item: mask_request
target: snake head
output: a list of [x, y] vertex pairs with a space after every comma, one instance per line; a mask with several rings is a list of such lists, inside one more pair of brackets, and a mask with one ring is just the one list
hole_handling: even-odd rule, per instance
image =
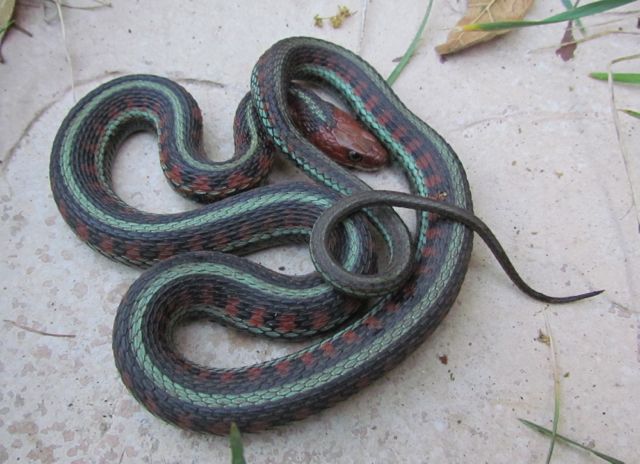
[[389, 154], [379, 141], [356, 119], [352, 115], [319, 97], [312, 92], [296, 87], [290, 93], [289, 103], [294, 121], [306, 138], [329, 157], [341, 165], [359, 170], [368, 171], [377, 170], [389, 163]]
[[335, 126], [328, 130], [331, 146], [330, 157], [342, 165], [365, 171], [376, 170], [389, 163], [389, 154], [377, 139], [358, 121], [353, 116], [337, 107], [333, 107], [333, 118]]

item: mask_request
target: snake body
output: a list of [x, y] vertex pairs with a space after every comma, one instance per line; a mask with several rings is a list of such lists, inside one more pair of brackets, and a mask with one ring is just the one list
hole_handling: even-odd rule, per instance
[[[405, 171], [413, 196], [437, 195], [458, 212], [472, 213], [471, 197], [464, 169], [451, 147], [430, 127], [408, 110], [373, 68], [356, 55], [336, 45], [316, 39], [291, 37], [275, 44], [259, 59], [252, 74], [250, 95], [239, 105], [234, 131], [236, 154], [229, 162], [211, 163], [201, 147], [201, 117], [196, 103], [184, 89], [169, 80], [151, 76], [127, 76], [104, 84], [79, 101], [64, 121], [54, 142], [50, 170], [53, 195], [64, 218], [82, 240], [108, 257], [132, 265], [150, 267], [130, 288], [119, 306], [114, 325], [113, 346], [116, 365], [128, 390], [153, 413], [183, 428], [226, 435], [233, 421], [244, 431], [256, 431], [305, 417], [353, 394], [398, 364], [432, 332], [449, 310], [463, 282], [472, 247], [472, 230], [456, 221], [439, 220], [425, 212], [418, 213], [416, 242], [409, 247], [406, 229], [389, 208], [377, 208], [344, 223], [335, 233], [320, 237], [347, 274], [347, 280], [332, 281], [333, 272], [322, 277], [317, 273], [299, 277], [283, 276], [237, 256], [264, 247], [307, 240], [319, 215], [345, 196], [366, 194], [368, 187], [353, 174], [335, 165], [300, 135], [286, 108], [287, 88], [292, 79], [320, 81], [337, 93]], [[206, 317], [256, 333], [285, 338], [316, 334], [349, 319], [338, 331], [293, 354], [253, 365], [229, 369], [203, 367], [184, 358], [173, 346], [174, 327], [192, 317]], [[228, 197], [187, 213], [160, 215], [135, 210], [117, 197], [111, 185], [110, 165], [119, 143], [130, 133], [143, 127], [158, 133], [163, 170], [179, 192], [206, 200]], [[410, 268], [398, 271], [397, 280], [382, 291], [350, 284], [349, 275], [373, 272], [372, 241], [367, 224], [373, 221], [389, 247], [392, 260], [408, 252], [414, 254]], [[254, 188], [270, 170], [272, 143], [317, 183], [288, 183]], [[362, 304], [348, 295], [384, 294], [359, 319], [349, 318]]]

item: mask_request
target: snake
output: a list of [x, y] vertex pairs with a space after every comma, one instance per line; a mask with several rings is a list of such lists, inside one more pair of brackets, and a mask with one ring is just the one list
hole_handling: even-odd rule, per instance
[[[483, 238], [516, 285], [536, 299], [561, 303], [593, 296], [597, 291], [570, 297], [549, 297], [530, 288], [521, 280], [490, 230], [474, 215], [470, 189], [462, 163], [446, 140], [407, 108], [371, 64], [341, 46], [315, 38], [295, 37], [278, 41], [260, 57], [251, 74], [250, 91], [239, 104], [234, 123], [235, 154], [225, 162], [209, 160], [202, 143], [202, 115], [194, 99], [182, 86], [166, 78], [148, 75], [123, 76], [101, 85], [81, 99], [64, 119], [54, 141], [50, 164], [51, 189], [60, 213], [79, 238], [110, 259], [145, 269], [124, 295], [115, 317], [112, 344], [116, 367], [125, 386], [146, 409], [167, 422], [195, 431], [226, 435], [234, 422], [243, 431], [254, 432], [306, 418], [352, 395], [386, 373], [419, 346], [448, 313], [463, 283], [471, 254], [474, 230]], [[380, 144], [407, 178], [410, 194], [373, 191], [350, 170], [340, 166], [304, 136], [291, 105], [292, 81], [324, 85]], [[170, 184], [180, 193], [202, 203], [202, 207], [182, 213], [156, 214], [131, 207], [114, 190], [110, 170], [119, 146], [131, 133], [141, 130], [157, 133], [161, 166]], [[312, 336], [309, 346], [282, 357], [235, 368], [206, 367], [190, 360], [175, 347], [175, 329], [189, 320], [205, 318], [258, 335], [286, 340]], [[299, 276], [281, 274], [242, 257], [254, 250], [309, 241], [311, 258], [319, 271]], [[311, 180], [264, 184], [276, 149], [292, 162]], [[391, 206], [418, 209], [415, 232], [412, 237]], [[340, 156], [348, 167], [358, 163], [373, 147], [347, 146]], [[297, 100], [307, 100], [316, 119], [328, 120], [319, 102], [302, 90]], [[378, 258], [376, 248], [386, 247], [386, 259]], [[341, 139], [352, 130], [339, 130], [334, 138]]]

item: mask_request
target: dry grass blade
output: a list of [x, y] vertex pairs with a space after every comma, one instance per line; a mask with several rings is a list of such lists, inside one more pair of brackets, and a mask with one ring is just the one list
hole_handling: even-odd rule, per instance
[[630, 161], [630, 156], [622, 137], [621, 133], [619, 116], [615, 102], [614, 83], [612, 68], [615, 64], [626, 61], [640, 59], [640, 53], [634, 55], [626, 56], [615, 59], [610, 62], [607, 70], [608, 78], [608, 83], [610, 95], [610, 105], [618, 142], [623, 160], [631, 194], [632, 207], [635, 211], [638, 230], [640, 233], [640, 212], [637, 205], [640, 204], [640, 192], [634, 184], [631, 172], [632, 167]]
[[55, 6], [57, 16], [60, 22], [61, 33], [63, 41], [64, 50], [69, 67], [69, 71], [71, 84], [71, 89], [74, 101], [76, 100], [74, 73], [72, 58], [68, 46], [67, 36], [63, 13], [63, 8], [91, 10], [98, 8], [111, 7], [110, 1], [104, 0], [91, 0], [94, 5], [78, 5], [69, 3], [62, 0], [44, 0], [43, 5], [51, 3]]
[[[112, 7], [111, 1], [101, 0], [91, 0], [91, 4], [87, 5], [78, 5], [70, 2], [60, 1], [61, 6], [67, 8], [73, 9], [88, 10], [92, 10], [107, 7]], [[46, 0], [52, 2], [56, 3], [56, 0]]]
[[640, 11], [627, 10], [619, 12], [612, 11], [601, 14], [602, 17], [611, 17], [613, 18], [602, 21], [595, 22], [595, 18], [593, 23], [589, 24], [589, 30], [593, 31], [595, 29], [606, 27], [615, 24], [619, 24], [629, 20], [629, 18], [636, 18]]
[[[611, 29], [598, 32], [570, 42], [565, 42], [571, 44], [580, 44], [584, 43], [610, 35], [636, 35], [640, 36], [640, 32], [628, 31], [621, 30], [615, 29]], [[550, 46], [546, 46], [533, 51], [540, 51], [552, 49], [556, 49], [557, 45]], [[591, 26], [590, 30], [594, 28]], [[606, 76], [604, 80], [607, 80]]]
[[55, 4], [60, 21], [63, 44], [65, 52], [69, 67], [70, 78], [71, 82], [71, 88], [74, 101], [76, 101], [76, 97], [74, 79], [74, 74], [72, 61], [69, 49], [67, 45], [67, 38], [65, 25], [62, 10], [62, 5], [60, 0], [53, 0]]
[[358, 54], [361, 54], [362, 50], [365, 32], [366, 22], [368, 10], [368, 6], [369, 0], [362, 0], [362, 13], [360, 23], [359, 37], [358, 42], [358, 46], [357, 50]]
[[[560, 411], [560, 377], [557, 364], [555, 343], [554, 338], [551, 333], [551, 329], [546, 310], [544, 313], [546, 335], [540, 330], [538, 339], [543, 338], [541, 341], [549, 345], [554, 381], [554, 412], [552, 426], [551, 430], [545, 428], [525, 419], [517, 419], [527, 426], [550, 438], [550, 444], [546, 460], [546, 464], [550, 464], [556, 442], [561, 441], [578, 447], [589, 452], [602, 459], [613, 464], [623, 464], [625, 463], [595, 450], [591, 449], [557, 433]], [[567, 378], [568, 372], [565, 376]]]

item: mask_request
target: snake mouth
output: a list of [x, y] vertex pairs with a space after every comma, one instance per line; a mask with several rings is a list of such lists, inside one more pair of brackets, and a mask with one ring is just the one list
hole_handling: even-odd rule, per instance
[[360, 165], [358, 166], [348, 166], [349, 168], [360, 171], [365, 172], [375, 172], [379, 170], [381, 168], [377, 166], [371, 167], [364, 167]]

